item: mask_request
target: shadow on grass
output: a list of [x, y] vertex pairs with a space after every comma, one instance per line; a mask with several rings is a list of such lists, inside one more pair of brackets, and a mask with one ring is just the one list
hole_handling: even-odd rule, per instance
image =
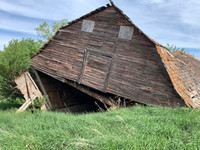
[[4, 110], [2, 111], [6, 110], [15, 109], [16, 108], [17, 109], [22, 105], [18, 103], [14, 103], [9, 101], [3, 100], [4, 101], [0, 101], [0, 110]]

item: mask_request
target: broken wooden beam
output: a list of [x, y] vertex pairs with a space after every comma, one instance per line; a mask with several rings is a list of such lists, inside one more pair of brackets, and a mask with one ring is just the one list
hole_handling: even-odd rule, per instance
[[43, 99], [42, 98], [42, 94], [38, 88], [34, 81], [28, 72], [25, 72], [25, 73], [21, 75], [21, 76], [16, 79], [15, 80], [16, 85], [17, 83], [17, 88], [20, 90], [24, 97], [26, 101], [17, 111], [17, 112], [21, 112], [23, 111], [32, 103], [33, 106], [34, 104], [33, 100], [37, 98]]

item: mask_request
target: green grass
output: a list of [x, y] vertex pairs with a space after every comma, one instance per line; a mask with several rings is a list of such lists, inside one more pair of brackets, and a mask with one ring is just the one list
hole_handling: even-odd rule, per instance
[[0, 149], [7, 150], [14, 149], [20, 149], [49, 150], [53, 149], [57, 150], [70, 149], [97, 149], [104, 150], [109, 149], [113, 150], [132, 149], [142, 150], [147, 149], [166, 149], [170, 150], [175, 149], [200, 149], [200, 111], [187, 108], [178, 108], [174, 109], [168, 108], [151, 107], [135, 106], [135, 107], [110, 111], [110, 112], [84, 114], [77, 115], [51, 112], [43, 112], [37, 111], [36, 113], [32, 114], [28, 111], [22, 113], [16, 114], [14, 110], [0, 111]]

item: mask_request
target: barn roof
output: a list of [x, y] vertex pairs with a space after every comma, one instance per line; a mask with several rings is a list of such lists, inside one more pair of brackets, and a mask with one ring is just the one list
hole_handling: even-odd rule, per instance
[[[171, 80], [175, 89], [179, 95], [183, 98], [188, 106], [196, 107], [200, 108], [200, 75], [199, 71], [200, 65], [200, 61], [199, 61], [188, 55], [181, 52], [176, 52], [172, 53], [170, 52], [163, 46], [149, 37], [144, 33], [131, 21], [129, 17], [124, 14], [122, 10], [120, 10], [117, 6], [108, 4], [105, 6], [103, 6], [79, 18], [74, 20], [68, 24], [68, 25], [61, 28], [62, 29], [66, 28], [74, 24], [75, 23], [84, 19], [100, 12], [110, 7], [114, 7], [123, 17], [131, 23], [134, 27], [138, 29], [140, 33], [144, 34], [153, 44], [155, 44], [157, 50], [159, 54]], [[51, 40], [46, 44], [44, 46], [39, 53], [44, 49], [45, 49], [47, 45], [51, 42]], [[60, 31], [59, 29], [55, 35], [57, 35]]]
[[[112, 5], [108, 4], [105, 5], [107, 6], [102, 6], [82, 16], [72, 21], [67, 25], [60, 28], [61, 29], [57, 31], [54, 36], [58, 34], [60, 30], [68, 27], [84, 19], [100, 12], [110, 7], [114, 7], [123, 17], [131, 23], [134, 27], [138, 29], [140, 33], [144, 34], [150, 41], [156, 45], [163, 47], [165, 46], [163, 46], [151, 38], [147, 35], [141, 30], [140, 30], [138, 26], [136, 26], [126, 14], [124, 14], [122, 10], [112, 3]], [[38, 53], [40, 53], [51, 41], [50, 39], [41, 49]]]
[[172, 53], [170, 52], [165, 48], [158, 46], [156, 46], [159, 53], [161, 57], [163, 62], [172, 82], [174, 87], [180, 96], [183, 98], [185, 102], [189, 107], [200, 108], [200, 61], [199, 61], [191, 56], [182, 52], [178, 51]]
[[172, 53], [177, 60], [181, 61], [185, 64], [186, 64], [189, 69], [190, 67], [190, 70], [196, 74], [198, 79], [200, 79], [200, 61], [196, 59], [192, 56], [189, 54], [187, 54], [181, 51], [176, 51], [172, 52]]

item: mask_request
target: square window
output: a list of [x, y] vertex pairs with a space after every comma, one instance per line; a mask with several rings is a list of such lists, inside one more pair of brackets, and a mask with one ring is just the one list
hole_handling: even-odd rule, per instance
[[82, 25], [81, 31], [88, 32], [93, 32], [94, 27], [95, 23], [95, 21], [85, 20], [83, 20]]
[[119, 33], [118, 38], [127, 40], [131, 40], [133, 35], [134, 29], [133, 27], [127, 26], [120, 26], [120, 30]]

